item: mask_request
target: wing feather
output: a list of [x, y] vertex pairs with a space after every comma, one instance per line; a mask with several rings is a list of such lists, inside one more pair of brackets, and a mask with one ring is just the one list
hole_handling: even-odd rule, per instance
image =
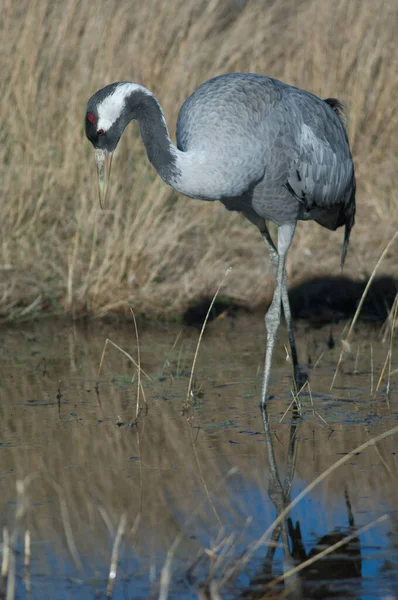
[[309, 211], [316, 207], [328, 209], [339, 204], [349, 203], [352, 193], [354, 174], [354, 169], [345, 128], [338, 115], [329, 104], [309, 94], [307, 98], [305, 93], [297, 94], [293, 92], [289, 99], [289, 108], [295, 118], [295, 124], [294, 147], [288, 172], [287, 182], [294, 195], [302, 204], [305, 210]]
[[344, 204], [349, 200], [353, 176], [353, 165], [349, 151], [345, 152], [346, 140], [341, 135], [343, 144], [335, 147], [325, 138], [319, 138], [311, 127], [303, 122], [300, 133], [300, 139], [293, 158], [288, 174], [288, 182], [296, 197], [304, 206], [307, 211], [315, 207], [324, 208], [330, 208], [337, 204]]

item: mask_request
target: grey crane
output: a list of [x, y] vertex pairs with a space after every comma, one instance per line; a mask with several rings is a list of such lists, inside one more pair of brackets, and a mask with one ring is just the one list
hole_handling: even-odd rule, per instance
[[[343, 225], [345, 230], [341, 261], [343, 265], [355, 216], [355, 181], [354, 168], [344, 124], [341, 103], [333, 98], [323, 100], [310, 93], [269, 77], [248, 73], [235, 73], [218, 76], [202, 84], [183, 104], [179, 113], [176, 132], [177, 147], [171, 140], [161, 107], [155, 96], [143, 86], [129, 82], [116, 82], [101, 89], [88, 100], [85, 120], [86, 136], [94, 145], [99, 184], [100, 202], [107, 197], [112, 155], [125, 128], [131, 120], [138, 120], [141, 134], [150, 161], [165, 182], [179, 192], [194, 199], [221, 201], [227, 209], [241, 212], [260, 230], [269, 251], [276, 283], [272, 302], [265, 316], [267, 338], [261, 404], [266, 405], [272, 357], [277, 331], [280, 323], [282, 306], [288, 329], [296, 386], [301, 385], [304, 375], [299, 368], [288, 295], [285, 262], [298, 220], [313, 220], [331, 231]], [[273, 242], [266, 225], [267, 219], [278, 226], [277, 246]]]

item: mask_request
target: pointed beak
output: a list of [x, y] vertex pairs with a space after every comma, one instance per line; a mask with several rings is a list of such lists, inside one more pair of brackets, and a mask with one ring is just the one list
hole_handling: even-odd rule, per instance
[[105, 205], [109, 189], [110, 176], [113, 153], [106, 150], [99, 149], [95, 149], [95, 159], [97, 170], [98, 178], [99, 200], [101, 208]]

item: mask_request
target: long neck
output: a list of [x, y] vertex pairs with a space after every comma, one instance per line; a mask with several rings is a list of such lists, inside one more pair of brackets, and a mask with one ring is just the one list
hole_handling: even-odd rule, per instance
[[139, 123], [141, 135], [150, 161], [165, 182], [174, 187], [181, 175], [179, 167], [179, 158], [180, 152], [174, 145], [170, 137], [161, 107], [155, 96], [146, 91], [140, 99], [139, 108], [136, 115]]
[[126, 84], [127, 93], [122, 89], [124, 108], [127, 112], [124, 126], [132, 119], [138, 120], [143, 141], [150, 161], [165, 182], [179, 192], [187, 196], [204, 199], [217, 199], [226, 194], [225, 183], [219, 178], [214, 176], [214, 168], [209, 170], [201, 154], [192, 149], [185, 151], [178, 149], [171, 140], [161, 107], [155, 96], [145, 88], [136, 84]]

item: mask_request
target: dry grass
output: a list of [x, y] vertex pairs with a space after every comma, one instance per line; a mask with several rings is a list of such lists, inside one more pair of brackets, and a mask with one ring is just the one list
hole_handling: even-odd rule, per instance
[[[358, 176], [358, 215], [346, 272], [357, 277], [365, 276], [398, 226], [398, 209], [394, 186], [398, 173], [398, 121], [397, 110], [398, 80], [394, 75], [398, 58], [396, 5], [390, 0], [382, 0], [376, 5], [370, 0], [332, 0], [320, 3], [315, 0], [236, 1], [177, 1], [172, 4], [157, 0], [149, 2], [105, 1], [95, 5], [74, 0], [61, 3], [37, 0], [14, 3], [4, 0], [0, 14], [3, 48], [0, 56], [2, 97], [0, 119], [1, 220], [0, 225], [0, 312], [10, 318], [22, 317], [46, 309], [101, 316], [108, 313], [129, 311], [167, 316], [177, 315], [191, 300], [214, 292], [228, 266], [234, 266], [223, 292], [254, 307], [270, 295], [272, 276], [260, 236], [243, 218], [226, 212], [219, 204], [198, 203], [175, 195], [156, 175], [147, 158], [136, 127], [131, 127], [123, 138], [114, 164], [112, 194], [106, 211], [99, 211], [92, 149], [84, 137], [83, 120], [86, 101], [95, 90], [111, 81], [130, 80], [140, 82], [157, 94], [173, 133], [179, 105], [198, 84], [217, 73], [242, 70], [269, 74], [319, 94], [340, 97], [350, 108], [349, 132]], [[313, 224], [302, 224], [297, 231], [289, 267], [294, 282], [305, 276], [338, 271], [342, 233], [332, 234]], [[396, 248], [384, 264], [384, 270], [396, 276]]]

